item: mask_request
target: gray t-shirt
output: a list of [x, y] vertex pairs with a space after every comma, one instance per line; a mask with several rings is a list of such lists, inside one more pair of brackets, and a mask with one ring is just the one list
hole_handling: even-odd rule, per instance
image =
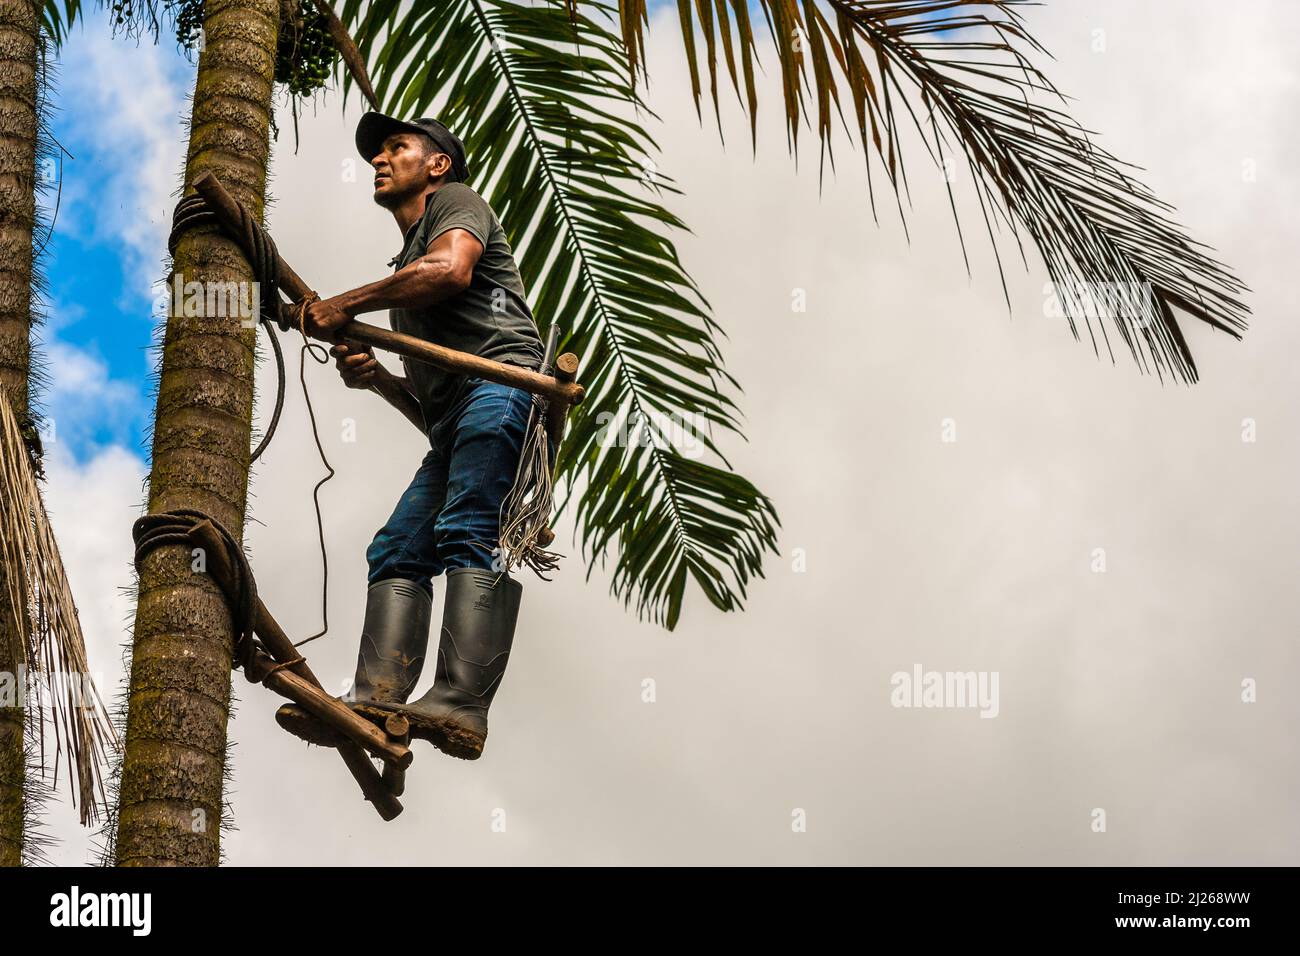
[[[424, 255], [430, 242], [452, 228], [465, 229], [476, 237], [484, 250], [474, 267], [470, 286], [456, 295], [423, 309], [390, 309], [392, 328], [451, 349], [536, 369], [543, 357], [543, 346], [526, 297], [520, 274], [506, 235], [490, 205], [468, 185], [451, 182], [429, 195], [423, 216], [408, 229], [404, 249], [394, 261], [397, 271]], [[427, 427], [433, 426], [449, 410], [466, 378], [403, 356], [402, 364], [422, 409]]]

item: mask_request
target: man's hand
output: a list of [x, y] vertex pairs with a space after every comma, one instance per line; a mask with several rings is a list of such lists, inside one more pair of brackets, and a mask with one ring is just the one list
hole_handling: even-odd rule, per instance
[[336, 331], [354, 317], [345, 306], [341, 296], [312, 302], [306, 309], [306, 332], [314, 338], [332, 340]]
[[424, 418], [417, 400], [407, 380], [388, 371], [374, 356], [371, 347], [345, 340], [334, 345], [330, 351], [335, 357], [337, 367], [344, 382], [348, 387], [362, 389], [371, 388], [387, 402], [398, 410], [423, 433], [427, 434]]
[[336, 343], [330, 351], [335, 357], [337, 367], [346, 387], [362, 389], [368, 388], [376, 381], [378, 376], [383, 369], [370, 348], [354, 342], [344, 342]]

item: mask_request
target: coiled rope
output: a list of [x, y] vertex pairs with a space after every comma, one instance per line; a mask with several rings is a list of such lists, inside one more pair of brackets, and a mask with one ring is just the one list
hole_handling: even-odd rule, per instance
[[142, 516], [133, 523], [132, 533], [135, 544], [134, 563], [139, 575], [145, 557], [156, 548], [172, 545], [194, 546], [189, 531], [199, 523], [209, 521], [217, 531], [234, 577], [225, 595], [236, 631], [232, 664], [237, 667], [250, 662], [255, 649], [253, 634], [258, 598], [255, 580], [242, 548], [231, 533], [216, 519], [196, 509], [178, 509]]
[[[267, 330], [277, 369], [277, 394], [271, 420], [264, 435], [250, 457], [250, 465], [260, 457], [275, 434], [283, 407], [286, 377], [283, 355], [275, 330], [276, 324], [287, 330], [279, 311], [278, 254], [273, 240], [240, 203], [241, 234], [229, 236], [247, 253], [259, 288], [270, 291], [260, 297], [260, 322]], [[195, 194], [179, 201], [174, 210], [172, 228], [168, 238], [169, 254], [174, 258], [177, 245], [183, 233], [194, 226], [220, 226], [220, 221], [201, 195]], [[175, 273], [167, 279], [170, 287]]]
[[243, 668], [249, 680], [264, 680], [269, 673], [293, 666], [305, 660], [299, 655], [293, 659], [258, 668], [259, 676], [255, 679], [253, 667], [259, 652], [264, 652], [254, 633], [259, 600], [255, 578], [240, 543], [218, 520], [197, 509], [177, 509], [172, 511], [142, 516], [133, 523], [132, 533], [135, 544], [134, 563], [139, 575], [146, 556], [157, 548], [171, 545], [194, 546], [192, 531], [199, 523], [208, 522], [216, 531], [231, 572], [231, 580], [213, 576], [224, 595], [237, 631], [232, 651], [232, 667]]

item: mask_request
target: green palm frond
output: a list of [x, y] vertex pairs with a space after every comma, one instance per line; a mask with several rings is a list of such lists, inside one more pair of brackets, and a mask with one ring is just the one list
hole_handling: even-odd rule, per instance
[[673, 628], [691, 579], [717, 608], [737, 609], [767, 550], [775, 550], [776, 515], [769, 499], [729, 467], [713, 440], [715, 428], [740, 433], [739, 415], [717, 343], [720, 333], [706, 302], [682, 266], [669, 236], [685, 225], [657, 202], [659, 195], [678, 192], [653, 164], [654, 141], [630, 115], [651, 114], [630, 85], [622, 39], [587, 15], [589, 10], [613, 23], [614, 8], [593, 3], [572, 14], [563, 0], [529, 5], [502, 0], [462, 0], [402, 7], [396, 0], [346, 0], [339, 15], [358, 42], [385, 110], [403, 116], [423, 116], [438, 99], [437, 116], [463, 137], [477, 178], [470, 184], [490, 201], [505, 226], [542, 330], [557, 322], [564, 333], [560, 348], [580, 354], [588, 400], [575, 411], [558, 461], [590, 572], [613, 550], [612, 590], [641, 615]]
[[[1190, 383], [1197, 379], [1197, 369], [1174, 308], [1238, 339], [1246, 327], [1245, 285], [1169, 218], [1172, 210], [1132, 176], [1134, 170], [1092, 143], [1086, 131], [1060, 108], [1066, 101], [1030, 58], [1047, 54], [1026, 28], [1019, 9], [1035, 0], [757, 0], [768, 22], [781, 74], [787, 135], [795, 155], [801, 125], [815, 121], [825, 166], [836, 114], [847, 130], [840, 94], [852, 97], [853, 120], [871, 169], [873, 153], [882, 165], [903, 214], [907, 193], [901, 125], [915, 129], [931, 159], [946, 171], [951, 202], [952, 163], [969, 168], [995, 255], [999, 252], [994, 232], [1007, 227], [1025, 257], [1022, 236], [1026, 233], [1046, 264], [1061, 310], [1077, 340], [1083, 324], [1096, 351], [1115, 355], [1107, 328], [1113, 329], [1141, 369]], [[703, 33], [705, 65], [717, 111], [717, 46], [722, 46], [731, 81], [756, 133], [757, 112], [751, 60], [756, 53], [747, 0], [678, 0], [696, 109], [702, 93], [696, 29]], [[621, 32], [629, 52], [643, 50], [644, 4], [621, 3]], [[743, 63], [743, 85], [737, 78], [735, 56]], [[634, 77], [645, 60], [630, 57]], [[806, 118], [813, 100], [817, 118]]]
[[81, 0], [46, 0], [42, 7], [42, 25], [47, 35], [52, 38], [56, 47], [60, 47], [65, 42], [68, 32], [81, 12]]
[[[92, 0], [95, 9], [107, 9], [109, 24], [114, 36], [120, 35], [133, 38], [148, 38], [157, 43], [164, 32], [173, 33], [187, 0]], [[72, 26], [79, 20], [86, 21], [81, 0], [42, 0], [42, 23], [57, 48], [61, 48], [66, 41]]]

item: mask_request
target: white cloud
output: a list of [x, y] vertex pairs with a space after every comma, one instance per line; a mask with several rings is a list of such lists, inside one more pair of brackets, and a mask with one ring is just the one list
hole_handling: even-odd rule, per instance
[[175, 192], [179, 184], [186, 138], [183, 123], [191, 74], [176, 54], [174, 43], [165, 34], [160, 44], [111, 36], [107, 11], [89, 11], [81, 29], [73, 30], [62, 52], [57, 97], [77, 122], [78, 138], [90, 148], [64, 163], [63, 205], [58, 230], [73, 236], [118, 244], [124, 254], [125, 271], [133, 280], [127, 291], [133, 306], [138, 298], [153, 299], [152, 285], [160, 278]]
[[[1295, 668], [1288, 561], [1300, 526], [1291, 504], [1297, 467], [1284, 358], [1300, 348], [1296, 326], [1275, 320], [1290, 292], [1275, 283], [1255, 296], [1256, 327], [1244, 345], [1192, 331], [1206, 381], [1194, 389], [1165, 389], [1121, 362], [1112, 369], [1042, 313], [1042, 272], [1009, 271], [1016, 318], [1009, 322], [987, 251], [975, 252], [976, 279], [967, 280], [940, 181], [926, 191], [924, 165], [913, 166], [912, 245], [892, 221], [872, 224], [860, 154], [839, 153], [839, 173], [820, 197], [809, 151], [795, 179], [769, 81], [757, 160], [739, 140], [724, 154], [711, 122], [695, 123], [673, 16], [662, 10], [650, 28], [651, 106], [665, 118], [663, 165], [685, 192], [671, 203], [695, 233], [677, 238], [681, 255], [729, 330], [728, 364], [744, 385], [749, 443], [729, 442], [733, 462], [779, 503], [786, 555], [770, 560], [742, 615], [722, 616], [692, 597], [674, 636], [636, 623], [572, 557], [552, 585], [527, 579], [516, 652], [496, 704], [488, 755], [473, 766], [445, 759], [419, 743], [400, 820], [380, 824], [332, 754], [306, 748], [274, 727], [270, 695], [248, 687], [234, 728], [237, 832], [226, 841], [232, 861], [246, 863], [752, 862], [1019, 863], [1294, 862], [1295, 704], [1276, 699], [1253, 710], [1236, 700], [1241, 677]], [[1297, 132], [1263, 88], [1246, 115], [1231, 97], [1215, 106], [1187, 94], [1178, 71], [1152, 68], [1140, 44], [1093, 59], [1087, 46], [1097, 17], [1140, 40], [1168, 33], [1184, 64], [1216, 62], [1215, 17], [1186, 14], [1175, 31], [1122, 3], [1036, 11], [1030, 24], [1060, 56], [1051, 74], [1107, 132], [1103, 145], [1174, 174], [1188, 221], [1230, 261], [1249, 268], [1255, 243], [1294, 249], [1294, 226], [1277, 221], [1267, 192], [1247, 190], [1235, 175], [1236, 141], [1218, 136], [1221, 111], [1243, 124], [1261, 156], [1286, 156]], [[340, 390], [327, 369], [311, 376], [336, 479], [324, 492], [332, 557], [332, 635], [307, 649], [316, 671], [340, 687], [352, 673], [362, 612], [365, 548], [420, 456], [419, 438], [374, 398]], [[397, 239], [392, 224], [337, 173], [350, 151], [350, 126], [326, 111], [305, 125], [303, 149], [277, 158], [276, 237], [301, 274], [327, 294], [374, 278]], [[318, 625], [309, 486], [316, 471], [294, 389], [277, 448], [258, 475], [251, 543], [263, 597], [295, 635]], [[888, 676], [916, 661], [937, 669], [1000, 671], [1004, 705], [997, 721], [891, 709]], [[1112, 106], [1157, 101], [1171, 128], [1150, 136], [1143, 113], [1105, 123]], [[1237, 424], [1246, 413], [1277, 424], [1273, 443], [1243, 447]], [[1237, 56], [1291, 32], [1266, 17]], [[1093, 806], [1111, 808], [1111, 834], [1090, 833]], [[342, 418], [357, 418], [357, 444], [336, 440]], [[792, 288], [808, 289], [809, 313], [790, 314]], [[1088, 571], [1095, 546], [1108, 548], [1108, 574]], [[957, 418], [959, 442], [938, 441], [943, 418]], [[1239, 60], [1217, 63], [1221, 84], [1231, 89]], [[808, 833], [789, 832], [794, 807], [808, 811]], [[804, 548], [808, 572], [792, 572], [789, 550]], [[658, 703], [640, 702], [645, 677], [657, 681]], [[507, 834], [489, 830], [494, 809], [507, 811]], [[725, 96], [733, 141], [744, 125]]]
[[58, 299], [54, 299], [46, 302], [43, 309], [44, 313], [44, 320], [38, 330], [38, 335], [47, 340], [57, 335], [64, 330], [84, 320], [87, 315], [87, 310], [83, 304]]
[[56, 339], [43, 342], [40, 346], [46, 367], [49, 386], [42, 398], [46, 427], [45, 444], [93, 450], [99, 435], [122, 435], [138, 421], [144, 409], [145, 396], [140, 382], [113, 378], [106, 362], [91, 351]]

